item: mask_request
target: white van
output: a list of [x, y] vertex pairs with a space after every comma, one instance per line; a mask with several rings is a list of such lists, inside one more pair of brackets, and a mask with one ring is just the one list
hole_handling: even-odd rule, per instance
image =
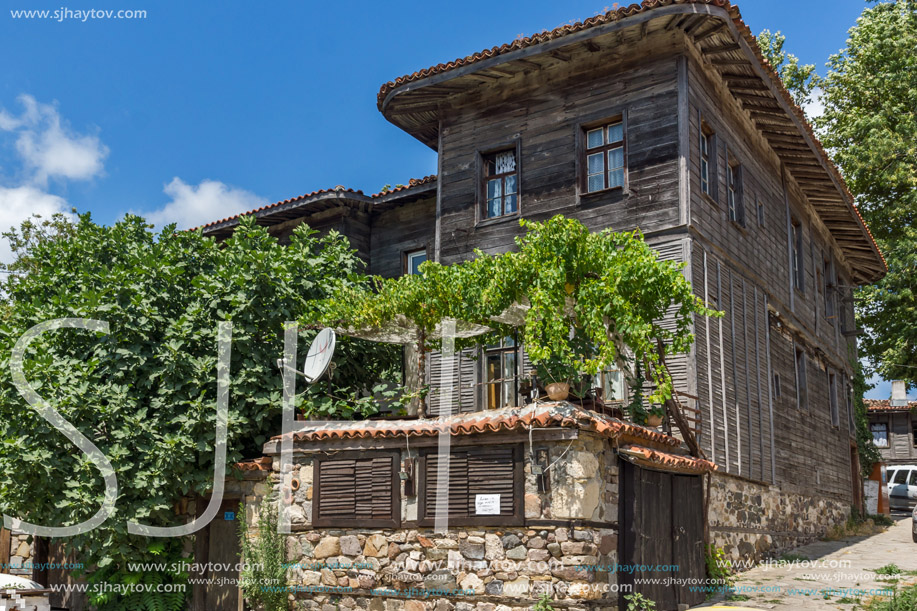
[[887, 483], [889, 495], [889, 503], [891, 509], [911, 510], [917, 503], [917, 465], [889, 465], [886, 470], [887, 472]]

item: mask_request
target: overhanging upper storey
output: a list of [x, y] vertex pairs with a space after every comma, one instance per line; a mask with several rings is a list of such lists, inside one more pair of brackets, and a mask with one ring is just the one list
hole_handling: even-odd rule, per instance
[[688, 44], [693, 45], [707, 67], [719, 78], [769, 144], [842, 250], [857, 284], [872, 283], [886, 274], [886, 265], [841, 176], [775, 72], [760, 53], [754, 36], [741, 18], [738, 8], [725, 0], [644, 0], [641, 4], [615, 10], [586, 20], [518, 40], [404, 76], [383, 85], [378, 95], [378, 107], [387, 119], [436, 150], [442, 109], [452, 100], [481, 87], [497, 88], [518, 78], [557, 65], [571, 64], [581, 57], [607, 52], [613, 62], [615, 51], [660, 32], [682, 32]]

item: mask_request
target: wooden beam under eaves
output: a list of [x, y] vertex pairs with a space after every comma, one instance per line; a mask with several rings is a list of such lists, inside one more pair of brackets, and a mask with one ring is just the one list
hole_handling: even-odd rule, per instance
[[710, 47], [706, 49], [702, 49], [702, 54], [707, 55], [712, 55], [741, 50], [741, 46], [735, 43], [730, 43], [732, 44], [727, 44]]

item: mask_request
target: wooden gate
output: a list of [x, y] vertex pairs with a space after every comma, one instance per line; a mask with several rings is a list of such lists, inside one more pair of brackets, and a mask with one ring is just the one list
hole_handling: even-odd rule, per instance
[[[654, 601], [658, 611], [677, 611], [679, 603], [692, 606], [703, 602], [706, 597], [703, 591], [691, 591], [690, 586], [702, 586], [705, 578], [703, 487], [701, 476], [674, 474], [644, 469], [622, 460], [620, 464], [620, 508], [619, 565], [643, 565], [649, 567], [649, 571], [618, 571], [619, 584], [633, 586], [631, 591], [639, 593]], [[622, 588], [622, 596], [628, 593]], [[659, 567], [670, 567], [666, 571]]]

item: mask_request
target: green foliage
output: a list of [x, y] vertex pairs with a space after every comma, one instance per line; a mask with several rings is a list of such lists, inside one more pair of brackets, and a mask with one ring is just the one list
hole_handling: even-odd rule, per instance
[[[126, 562], [155, 561], [146, 539], [127, 535], [127, 521], [171, 527], [189, 521], [173, 511], [177, 499], [207, 492], [212, 482], [216, 421], [216, 331], [218, 320], [233, 322], [227, 463], [258, 454], [268, 435], [278, 430], [283, 383], [275, 362], [283, 353], [283, 322], [292, 319], [313, 324], [325, 315], [328, 297], [347, 286], [365, 284], [362, 265], [342, 236], [333, 233], [321, 239], [306, 227], [297, 228], [286, 247], [247, 218], [222, 245], [196, 232], [175, 232], [172, 226], [155, 235], [141, 218], [129, 216], [110, 227], [98, 226], [86, 215], [71, 226], [61, 222], [37, 239], [35, 225], [21, 229], [14, 246], [21, 271], [6, 287], [7, 312], [0, 333], [0, 511], [41, 525], [62, 526], [79, 523], [97, 512], [104, 490], [101, 476], [91, 463], [26, 403], [11, 383], [9, 361], [12, 346], [25, 331], [37, 323], [61, 317], [87, 317], [109, 322], [108, 336], [70, 328], [47, 333], [33, 343], [25, 362], [26, 376], [38, 392], [112, 461], [120, 486], [116, 510], [103, 527], [69, 540], [84, 564], [112, 570], [120, 578]], [[343, 340], [336, 355], [337, 375], [325, 388], [335, 399], [316, 398], [317, 388], [300, 399], [302, 409], [328, 416], [363, 416], [375, 410], [364, 382], [395, 370], [401, 351], [367, 342]], [[302, 334], [298, 362], [303, 362], [312, 330]], [[118, 608], [115, 597], [98, 606], [105, 610]]]
[[[726, 556], [725, 550], [708, 544], [706, 551], [705, 560], [707, 576], [711, 582], [724, 589], [727, 593], [733, 589], [734, 585], [734, 577], [732, 569], [732, 564]], [[708, 596], [712, 596], [712, 592]]]
[[899, 575], [903, 573], [902, 569], [895, 564], [891, 563], [878, 568], [873, 570], [873, 572], [879, 575]]
[[243, 569], [240, 575], [240, 586], [247, 602], [263, 611], [284, 611], [288, 609], [286, 541], [286, 536], [278, 533], [278, 518], [277, 501], [275, 497], [267, 497], [261, 502], [257, 529], [254, 533], [244, 517], [245, 511], [243, 506], [238, 515], [239, 530], [242, 552]]
[[543, 594], [532, 608], [533, 611], [554, 611], [554, 608], [551, 604], [551, 597], [547, 594]]
[[[638, 232], [615, 233], [609, 229], [593, 234], [578, 221], [557, 216], [545, 222], [519, 221], [527, 232], [515, 240], [519, 251], [492, 256], [477, 250], [473, 259], [446, 267], [430, 260], [421, 265], [422, 274], [375, 281], [376, 291], [346, 285], [328, 314], [358, 328], [379, 328], [405, 317], [431, 338], [440, 321], [447, 318], [492, 327], [490, 336], [473, 338], [463, 343], [491, 342], [512, 334], [515, 328], [493, 320], [514, 305], [526, 308], [520, 324], [529, 356], [546, 380], [568, 380], [574, 372], [593, 374], [615, 364], [629, 374], [630, 382], [635, 382], [637, 365], [652, 365], [647, 372], [655, 387], [648, 399], [658, 403], [671, 395], [671, 379], [660, 363], [666, 355], [686, 352], [694, 340], [689, 328], [695, 315], [721, 315], [707, 308], [693, 293], [678, 264], [660, 260]], [[667, 329], [658, 323], [667, 314], [674, 316], [674, 329]]]
[[182, 555], [182, 539], [152, 539], [146, 549], [157, 563], [161, 563], [166, 567], [164, 571], [133, 570], [124, 563], [111, 563], [86, 574], [86, 580], [90, 586], [87, 593], [89, 601], [93, 608], [109, 611], [182, 611], [190, 599], [191, 588], [188, 582], [189, 560]]
[[875, 597], [868, 601], [864, 606], [868, 611], [912, 611], [917, 608], [917, 585], [911, 585], [899, 590], [896, 586], [891, 598], [883, 597]]
[[783, 50], [786, 40], [784, 35], [779, 31], [773, 33], [766, 29], [757, 36], [758, 45], [763, 55], [780, 78], [796, 104], [801, 107], [811, 102], [813, 91], [820, 85], [820, 79], [815, 71], [815, 66], [811, 64], [800, 65], [798, 58]]
[[886, 379], [901, 379], [917, 385], [917, 275], [913, 272], [917, 264], [917, 112], [917, 0], [897, 0], [879, 3], [865, 9], [848, 35], [846, 48], [829, 59], [829, 71], [823, 83], [825, 112], [818, 122], [822, 141], [831, 151], [863, 215], [887, 260], [890, 273], [876, 285], [860, 289], [857, 294], [859, 323], [868, 333], [861, 342], [862, 349]]
[[656, 607], [655, 603], [650, 599], [639, 593], [634, 592], [623, 597], [627, 604], [625, 611], [654, 611]]
[[868, 414], [864, 399], [864, 393], [872, 387], [867, 381], [862, 363], [857, 360], [851, 360], [854, 373], [852, 381], [854, 409], [854, 420], [858, 455], [860, 464], [862, 477], [868, 479], [874, 464], [882, 461], [881, 453], [875, 445], [869, 426]]

